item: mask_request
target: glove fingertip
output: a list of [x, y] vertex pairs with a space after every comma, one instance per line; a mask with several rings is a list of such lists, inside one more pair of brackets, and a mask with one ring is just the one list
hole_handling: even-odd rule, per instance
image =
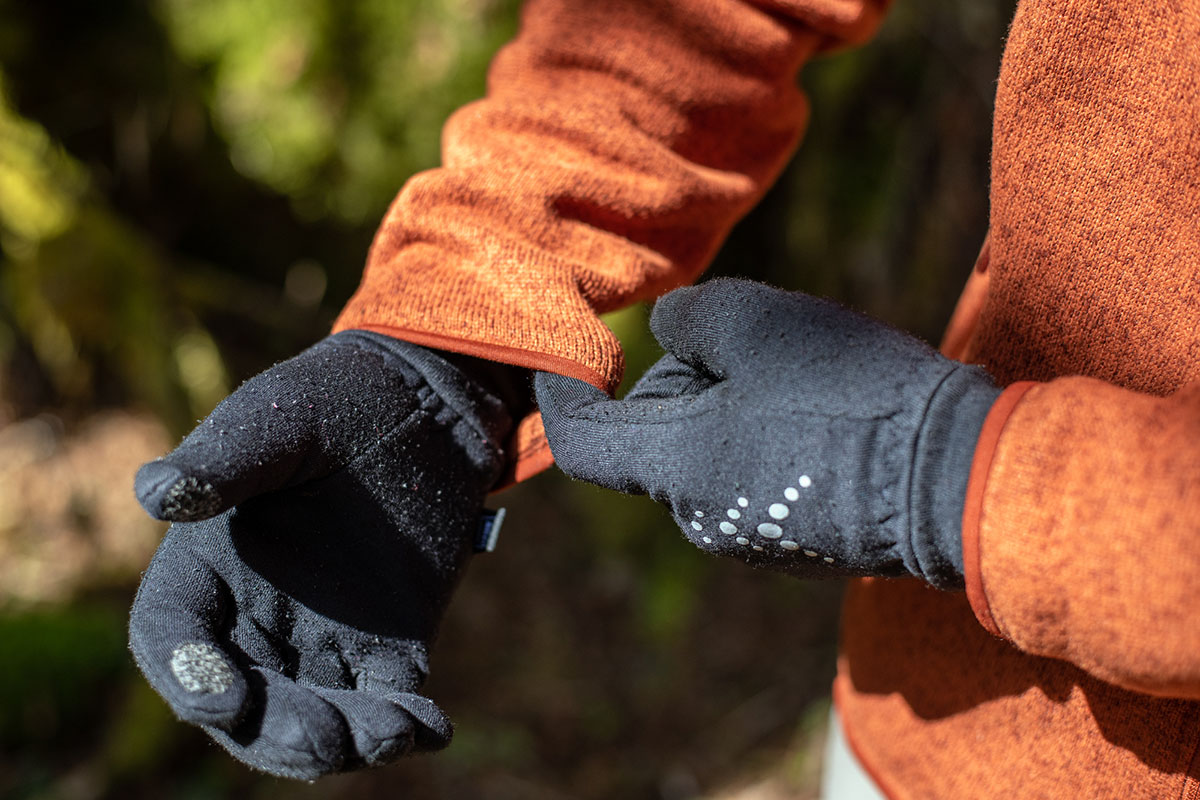
[[193, 724], [228, 731], [232, 731], [243, 718], [248, 696], [248, 692], [244, 681], [239, 681], [239, 685], [229, 688], [222, 694], [199, 695], [170, 703], [180, 720]]
[[540, 372], [535, 375], [535, 393], [539, 408], [544, 417], [571, 413], [589, 404], [609, 399], [606, 393], [586, 382], [578, 379], [553, 373]]
[[610, 399], [606, 393], [582, 381], [562, 376], [538, 373], [536, 389], [547, 441], [559, 469], [570, 477], [628, 493], [644, 493], [643, 475], [637, 474], [639, 462], [632, 454], [643, 451], [642, 433], [639, 424], [641, 416], [639, 409], [621, 401]]
[[576, 451], [581, 426], [576, 418], [580, 411], [588, 405], [607, 400], [607, 395], [583, 381], [551, 373], [538, 373], [535, 379], [535, 394], [547, 439], [559, 467], [569, 474], [573, 474]]
[[242, 718], [249, 694], [246, 679], [225, 654], [212, 645], [202, 641], [190, 641], [179, 644], [166, 653], [166, 647], [149, 645], [136, 634], [131, 637], [130, 646], [142, 671], [178, 717], [185, 722], [230, 731]]
[[443, 749], [449, 745], [453, 735], [454, 725], [442, 709], [431, 700], [419, 694], [408, 692], [392, 695], [391, 700], [412, 716], [415, 724], [413, 735], [414, 751], [434, 751]]
[[348, 734], [343, 715], [313, 691], [272, 670], [254, 666], [246, 671], [247, 699], [244, 717], [232, 726], [200, 723], [203, 729], [235, 758], [248, 766], [274, 776], [311, 781], [344, 769]]
[[187, 473], [162, 458], [142, 465], [135, 476], [134, 489], [139, 503], [148, 514], [156, 519], [175, 522], [197, 521], [212, 517], [224, 510], [220, 494], [212, 483]]
[[714, 314], [721, 316], [729, 306], [737, 306], [745, 301], [746, 296], [761, 289], [763, 285], [746, 279], [721, 277], [712, 279], [696, 285], [678, 287], [659, 298], [652, 309], [649, 323], [652, 332], [663, 346], [679, 337], [680, 330], [702, 321]]
[[653, 333], [658, 337], [658, 328], [664, 325], [670, 325], [676, 316], [686, 308], [689, 301], [703, 290], [700, 286], [690, 285], [676, 288], [658, 298], [652, 307], [649, 324]]
[[660, 298], [655, 305], [650, 318], [650, 329], [662, 347], [685, 363], [723, 378], [745, 367], [746, 363], [753, 363], [754, 348], [746, 343], [746, 334], [755, 331], [768, 304], [790, 294], [761, 283], [739, 278], [716, 278], [698, 285], [678, 288]]

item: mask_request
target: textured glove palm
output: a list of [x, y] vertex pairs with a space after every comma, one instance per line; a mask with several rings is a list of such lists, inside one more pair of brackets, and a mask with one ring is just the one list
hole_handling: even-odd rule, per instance
[[275, 775], [303, 778], [387, 762], [412, 750], [437, 749], [449, 742], [452, 726], [435, 704], [416, 693], [428, 671], [427, 652], [452, 591], [468, 560], [485, 493], [498, 476], [502, 460], [499, 444], [510, 422], [500, 401], [432, 351], [372, 333], [351, 330], [332, 336], [252, 379], [230, 396], [169, 455], [142, 467], [135, 482], [139, 500], [153, 516], [174, 521], [141, 583], [131, 616], [130, 648], [148, 680], [182, 719], [200, 725], [239, 760]]
[[536, 377], [537, 397], [553, 454], [560, 468], [573, 477], [625, 492], [647, 493], [668, 507], [686, 536], [701, 549], [801, 576], [843, 575], [918, 576], [943, 589], [962, 585], [961, 514], [975, 441], [998, 391], [984, 371], [947, 360], [913, 337], [825, 300], [741, 280], [718, 280], [668, 293], [656, 304], [650, 326], [668, 354], [648, 371], [624, 400], [616, 401], [580, 380], [542, 373]]

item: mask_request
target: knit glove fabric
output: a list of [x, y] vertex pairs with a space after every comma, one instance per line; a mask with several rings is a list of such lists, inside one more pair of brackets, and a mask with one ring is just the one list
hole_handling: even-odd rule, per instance
[[540, 372], [535, 384], [550, 447], [560, 468], [573, 477], [627, 493], [646, 493], [667, 506], [687, 538], [705, 551], [805, 577], [844, 575], [917, 576], [940, 588], [962, 587], [961, 518], [974, 447], [985, 418], [999, 391], [984, 371], [948, 360], [913, 337], [828, 301], [743, 280], [717, 280], [668, 293], [655, 306], [650, 327], [667, 352], [620, 402], [579, 380]]
[[373, 333], [346, 330], [251, 379], [230, 396], [169, 455], [143, 466], [136, 477], [136, 496], [152, 517], [174, 521], [144, 576], [130, 616], [130, 646], [140, 669], [181, 719], [199, 725], [236, 758], [268, 773], [301, 779], [388, 762], [408, 752], [443, 748], [451, 738], [451, 723], [434, 703], [417, 693], [428, 672], [427, 653], [452, 591], [470, 558], [485, 494], [501, 472], [503, 438], [511, 423], [503, 404], [465, 372], [430, 350]]

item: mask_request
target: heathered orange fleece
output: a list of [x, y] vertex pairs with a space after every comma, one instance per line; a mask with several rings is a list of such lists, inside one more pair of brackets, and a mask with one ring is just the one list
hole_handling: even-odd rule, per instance
[[[943, 343], [948, 355], [985, 365], [1007, 389], [991, 411], [977, 447], [964, 517], [967, 593], [938, 592], [914, 581], [856, 581], [848, 595], [835, 696], [852, 747], [887, 795], [894, 798], [1200, 798], [1200, 148], [1200, 0], [1022, 0], [1010, 34], [996, 95], [990, 235]], [[887, 5], [886, 0], [605, 0], [532, 0], [519, 35], [493, 62], [487, 98], [459, 111], [445, 127], [443, 168], [415, 177], [402, 190], [378, 233], [361, 286], [336, 327], [369, 328], [425, 344], [580, 377], [610, 391], [621, 377], [620, 347], [596, 315], [696, 278], [737, 219], [764, 194], [799, 139], [808, 112], [795, 73], [814, 54], [869, 38]], [[549, 463], [535, 414], [520, 427], [518, 478]]]

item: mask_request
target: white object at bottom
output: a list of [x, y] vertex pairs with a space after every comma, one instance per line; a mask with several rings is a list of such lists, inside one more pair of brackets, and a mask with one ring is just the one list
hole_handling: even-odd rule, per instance
[[854, 755], [847, 743], [840, 720], [835, 709], [831, 708], [823, 764], [820, 800], [886, 800]]

